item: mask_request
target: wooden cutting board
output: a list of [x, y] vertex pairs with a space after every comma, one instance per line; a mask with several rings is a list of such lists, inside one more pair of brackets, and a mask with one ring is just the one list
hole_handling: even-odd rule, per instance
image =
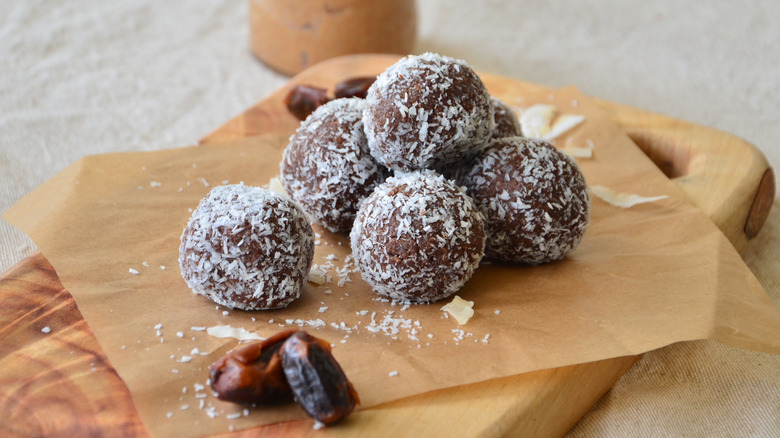
[[[61, 285], [54, 270], [40, 253], [34, 253], [0, 277], [0, 436], [140, 436], [147, 435], [131, 402], [130, 394], [113, 369], [77, 309], [72, 297]], [[626, 357], [585, 364], [541, 371], [423, 394], [353, 413], [348, 422], [325, 430], [313, 431], [309, 419], [272, 425], [234, 434], [252, 436], [322, 435], [357, 436], [384, 434], [395, 436], [446, 436], [499, 435], [563, 436], [639, 357]], [[719, 131], [615, 103], [598, 100], [645, 153], [716, 223], [739, 251], [759, 232], [774, 200], [774, 174], [762, 154], [755, 147], [738, 138]], [[343, 79], [377, 74], [396, 60], [398, 56], [358, 55], [323, 62], [293, 78], [289, 84], [204, 138], [203, 142], [213, 142], [269, 133], [291, 133], [300, 123], [284, 108], [283, 97], [294, 84], [311, 84], [330, 88]], [[499, 76], [485, 74], [481, 75], [493, 95], [520, 95], [547, 90], [541, 86]], [[56, 329], [46, 336], [40, 331], [45, 325]]]

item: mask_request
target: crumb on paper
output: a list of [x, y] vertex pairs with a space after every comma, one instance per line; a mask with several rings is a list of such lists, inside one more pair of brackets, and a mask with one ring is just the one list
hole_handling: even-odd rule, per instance
[[623, 193], [619, 193], [607, 187], [598, 185], [590, 186], [591, 193], [606, 202], [614, 206], [622, 208], [629, 208], [635, 205], [652, 202], [668, 198], [668, 195], [664, 195], [647, 197], [636, 194]]
[[574, 128], [585, 121], [585, 117], [581, 115], [562, 114], [558, 117], [548, 133], [541, 138], [545, 140], [552, 140]]
[[459, 325], [465, 325], [474, 314], [473, 306], [475, 302], [464, 300], [456, 295], [451, 302], [444, 305], [441, 310], [446, 312], [453, 316], [457, 321]]
[[234, 338], [241, 341], [246, 340], [261, 340], [265, 339], [254, 333], [250, 332], [243, 328], [235, 328], [228, 325], [223, 326], [219, 326], [207, 327], [206, 332], [212, 336], [218, 338]]
[[584, 115], [564, 114], [559, 114], [556, 106], [547, 104], [536, 104], [524, 110], [521, 115], [520, 122], [522, 131], [526, 137], [533, 138], [537, 138], [550, 141], [567, 132], [582, 123], [585, 119]]
[[522, 132], [525, 136], [533, 138], [540, 138], [548, 134], [551, 130], [551, 123], [557, 112], [557, 108], [553, 105], [537, 104], [524, 110], [521, 115], [520, 120]]
[[269, 181], [269, 190], [273, 191], [273, 192], [281, 194], [287, 196], [286, 190], [285, 189], [279, 177], [277, 176], [273, 176]]
[[309, 272], [308, 281], [315, 284], [320, 285], [325, 284], [326, 280], [326, 273], [320, 269], [314, 268]]
[[593, 158], [593, 153], [592, 148], [584, 147], [566, 147], [560, 150], [571, 157], [576, 158]]

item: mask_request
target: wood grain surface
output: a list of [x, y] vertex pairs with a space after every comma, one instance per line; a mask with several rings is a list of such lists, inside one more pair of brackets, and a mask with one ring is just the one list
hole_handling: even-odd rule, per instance
[[[68, 292], [64, 290], [50, 264], [37, 252], [0, 276], [0, 436], [146, 436], [127, 390], [107, 360]], [[309, 420], [272, 425], [232, 434], [238, 436], [336, 435], [341, 436], [364, 436], [368, 432], [393, 431], [394, 436], [434, 436], [509, 435], [521, 431], [528, 436], [560, 436], [570, 429], [639, 357], [627, 357], [536, 372], [428, 393], [362, 410], [335, 427], [314, 431]], [[607, 101], [597, 101], [607, 109], [645, 153], [717, 224], [738, 250], [761, 229], [774, 197], [774, 174], [758, 149], [740, 139], [719, 131]], [[288, 113], [281, 100], [293, 84], [304, 83], [329, 87], [346, 78], [379, 73], [398, 56], [357, 55], [324, 62], [294, 77], [289, 84], [204, 138], [206, 143], [268, 133], [292, 132], [299, 122]], [[496, 94], [545, 90], [540, 86], [494, 75], [482, 75], [489, 89]]]

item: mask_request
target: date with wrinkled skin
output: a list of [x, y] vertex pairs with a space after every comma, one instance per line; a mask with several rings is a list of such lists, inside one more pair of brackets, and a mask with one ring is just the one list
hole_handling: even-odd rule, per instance
[[282, 345], [296, 330], [288, 330], [277, 334], [261, 342], [252, 343], [229, 353], [211, 365], [209, 371], [211, 386], [221, 400], [248, 405], [280, 403], [292, 400], [292, 393], [282, 366], [282, 360], [280, 354]]
[[348, 97], [366, 98], [367, 92], [370, 87], [375, 81], [377, 77], [358, 77], [345, 80], [336, 85], [334, 92], [336, 98], [350, 98]]
[[311, 417], [327, 425], [335, 423], [352, 412], [359, 401], [358, 394], [331, 353], [329, 344], [302, 331], [298, 331], [287, 338], [282, 347], [281, 354], [283, 369], [296, 400]]
[[284, 100], [285, 105], [292, 114], [300, 120], [304, 120], [318, 107], [328, 102], [330, 99], [327, 95], [327, 89], [305, 85], [296, 85], [289, 91]]

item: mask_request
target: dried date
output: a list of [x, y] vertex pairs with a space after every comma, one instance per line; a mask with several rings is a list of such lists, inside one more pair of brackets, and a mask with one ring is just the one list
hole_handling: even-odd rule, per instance
[[242, 404], [268, 404], [292, 400], [292, 393], [283, 369], [280, 353], [282, 345], [296, 330], [288, 330], [277, 334], [261, 342], [253, 343], [229, 353], [210, 366], [210, 376], [211, 386], [221, 400]]
[[305, 85], [295, 85], [288, 93], [285, 98], [284, 102], [289, 111], [300, 120], [304, 120], [318, 107], [326, 103], [330, 100], [327, 94], [327, 90], [322, 88]]
[[[300, 120], [304, 120], [317, 108], [331, 100], [326, 89], [309, 85], [295, 85], [288, 93], [285, 97], [284, 102], [289, 111]], [[344, 80], [336, 84], [334, 91], [335, 98], [347, 98], [352, 97], [365, 98], [370, 87], [375, 81], [377, 77], [357, 77]]]
[[365, 98], [370, 87], [375, 81], [377, 77], [358, 77], [345, 80], [337, 84], [334, 91], [335, 98], [348, 98], [350, 97]]
[[332, 355], [328, 344], [302, 331], [292, 334], [283, 344], [281, 354], [283, 369], [296, 400], [311, 417], [325, 424], [335, 423], [352, 412], [359, 401], [357, 393], [340, 366]]

